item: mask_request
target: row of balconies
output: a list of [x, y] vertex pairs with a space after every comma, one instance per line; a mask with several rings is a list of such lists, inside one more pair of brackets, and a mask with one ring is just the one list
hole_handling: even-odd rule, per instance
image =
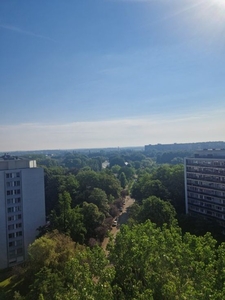
[[225, 198], [225, 191], [213, 190], [215, 189], [204, 188], [197, 186], [188, 185], [187, 188], [188, 191], [191, 191], [199, 193], [205, 195], [203, 194], [208, 195], [212, 195], [220, 198], [222, 198], [220, 197]]
[[225, 166], [225, 160], [218, 161], [210, 160], [193, 160], [187, 159], [186, 162], [187, 167], [188, 165], [193, 166], [198, 166], [213, 167], [224, 168]]
[[220, 190], [225, 191], [225, 184], [221, 184], [213, 182], [212, 182], [201, 180], [187, 179], [187, 185], [197, 186], [202, 187], [210, 188], [215, 190], [219, 190], [220, 192]]
[[19, 237], [21, 237], [23, 234], [21, 229], [20, 231], [19, 231], [8, 233], [8, 239], [13, 239]]
[[6, 173], [5, 177], [6, 175], [6, 179], [8, 179], [19, 178], [20, 176], [20, 172], [9, 172], [11, 173]]
[[20, 248], [10, 249], [8, 252], [9, 259], [16, 258], [19, 256], [23, 255], [23, 249], [21, 246]]
[[225, 206], [222, 206], [216, 205], [212, 203], [203, 202], [195, 199], [189, 199], [188, 204], [189, 205], [196, 206], [202, 208], [210, 209], [216, 211], [216, 212], [220, 212], [225, 214]]
[[21, 193], [21, 190], [17, 188], [19, 187], [14, 188], [16, 189], [11, 189], [6, 191], [6, 194], [7, 196], [18, 195]]
[[17, 181], [13, 180], [10, 180], [6, 182], [6, 186], [7, 188], [16, 187], [20, 186], [20, 182], [18, 179]]
[[225, 220], [225, 214], [219, 213], [208, 209], [200, 208], [199, 207], [190, 205], [189, 208], [189, 210], [193, 211], [206, 215], [216, 218]]
[[8, 216], [8, 222], [14, 222], [18, 220], [21, 220], [22, 219], [22, 215], [20, 212], [19, 214], [15, 214], [11, 215]]
[[22, 210], [22, 206], [20, 205], [18, 206], [12, 206], [7, 208], [7, 213], [9, 214], [17, 212], [21, 212]]
[[14, 231], [20, 229], [18, 228], [22, 228], [22, 223], [21, 222], [19, 223], [13, 223], [8, 225], [8, 231]]
[[224, 168], [222, 169], [205, 168], [200, 167], [188, 167], [186, 168], [187, 172], [201, 173], [204, 174], [212, 174], [224, 176], [225, 174], [225, 170]]
[[201, 180], [214, 182], [218, 182], [225, 183], [225, 177], [217, 176], [211, 176], [199, 173], [187, 173], [187, 178], [189, 178]]
[[7, 198], [7, 206], [10, 205], [21, 203], [21, 198], [19, 197], [14, 197], [12, 198]]
[[207, 201], [213, 203], [221, 204], [225, 204], [225, 200], [224, 198], [222, 199], [216, 197], [212, 197], [207, 195], [203, 195], [198, 193], [190, 192], [188, 192], [188, 199], [191, 198], [199, 200], [202, 200]]

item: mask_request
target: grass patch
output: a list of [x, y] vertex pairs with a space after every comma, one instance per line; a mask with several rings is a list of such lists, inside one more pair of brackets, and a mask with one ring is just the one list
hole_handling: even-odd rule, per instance
[[21, 283], [21, 281], [17, 281], [17, 279], [15, 275], [13, 275], [12, 270], [13, 269], [5, 269], [0, 271], [0, 299], [3, 300], [12, 300], [14, 295], [14, 293], [18, 288], [18, 287]]
[[0, 289], [5, 288], [11, 283], [11, 277], [7, 278], [4, 280], [0, 282]]
[[11, 296], [11, 299], [13, 299], [13, 293], [12, 295], [11, 285], [13, 277], [11, 271], [12, 270], [6, 269], [0, 271], [0, 299], [8, 300]]
[[0, 270], [0, 287], [2, 287], [10, 283], [10, 279], [12, 276], [12, 269], [10, 268], [8, 269], [6, 269]]

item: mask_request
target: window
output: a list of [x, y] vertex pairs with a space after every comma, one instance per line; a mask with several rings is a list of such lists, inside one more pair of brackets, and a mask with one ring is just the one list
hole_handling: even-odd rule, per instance
[[21, 206], [15, 206], [14, 208], [14, 212], [22, 211], [21, 210]]
[[20, 203], [21, 202], [21, 198], [19, 197], [20, 198], [15, 198], [15, 203]]
[[22, 215], [20, 214], [16, 215], [10, 216], [8, 218], [8, 221], [13, 221], [22, 219]]
[[19, 247], [17, 246], [22, 246], [22, 240], [18, 240], [14, 241], [10, 241], [8, 245], [10, 247], [17, 247], [15, 246]]
[[9, 198], [8, 200], [7, 198], [7, 204], [13, 204], [14, 203], [14, 199], [13, 198]]
[[16, 178], [20, 177], [20, 172], [11, 172], [13, 173], [8, 173], [6, 174], [6, 178]]
[[21, 211], [21, 206], [15, 206], [13, 207], [9, 207], [7, 210], [8, 213], [18, 212]]
[[21, 246], [22, 244], [22, 240], [18, 240], [16, 241], [15, 242], [16, 247], [17, 246]]
[[9, 258], [11, 258], [15, 257], [16, 253], [16, 251], [14, 250], [10, 250], [9, 253]]
[[222, 214], [216, 213], [216, 217], [222, 218]]
[[14, 224], [10, 224], [12, 225], [8, 225], [8, 230], [13, 230], [14, 228]]
[[13, 221], [15, 217], [16, 216], [10, 216], [9, 218], [8, 216], [8, 221]]
[[18, 248], [17, 250], [17, 254], [22, 254], [23, 253], [23, 249], [22, 248]]
[[22, 236], [22, 231], [18, 231], [17, 233], [16, 231], [16, 237]]
[[20, 189], [16, 189], [18, 190], [14, 190], [13, 193], [15, 195], [21, 194], [20, 193]]
[[13, 247], [15, 244], [14, 240], [13, 242], [9, 242], [9, 247]]
[[8, 233], [8, 237], [9, 239], [14, 238], [14, 233], [10, 233], [9, 235]]
[[8, 213], [12, 213], [14, 210], [14, 208], [13, 207], [9, 207], [7, 210]]

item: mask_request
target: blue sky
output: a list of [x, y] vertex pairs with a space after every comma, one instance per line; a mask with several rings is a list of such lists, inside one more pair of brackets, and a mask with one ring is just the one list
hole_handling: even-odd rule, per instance
[[225, 4], [223, 0], [93, 0], [76, 1], [70, 0], [24, 1], [0, 0], [0, 151], [48, 149], [64, 149], [127, 146], [141, 146], [146, 144], [224, 140], [225, 121]]

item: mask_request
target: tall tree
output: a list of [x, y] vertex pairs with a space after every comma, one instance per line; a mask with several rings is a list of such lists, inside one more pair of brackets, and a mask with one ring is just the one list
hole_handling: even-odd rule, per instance
[[99, 211], [98, 207], [95, 204], [91, 203], [84, 202], [82, 207], [81, 211], [84, 217], [84, 225], [87, 231], [86, 238], [87, 239], [91, 238], [92, 237], [96, 237], [95, 229], [101, 225], [102, 225], [103, 221], [104, 221], [105, 217], [103, 213]]
[[84, 224], [84, 217], [82, 213], [82, 209], [78, 206], [72, 209], [71, 206], [71, 202], [72, 200], [69, 193], [67, 192], [63, 192], [65, 193], [59, 195], [59, 199], [58, 208], [57, 210], [53, 210], [50, 216], [50, 228], [53, 229], [57, 229], [59, 232], [67, 234], [75, 241], [80, 243], [84, 242], [87, 231]]
[[99, 208], [99, 210], [105, 214], [107, 214], [109, 210], [109, 208], [107, 196], [105, 192], [101, 189], [97, 188], [94, 188], [90, 195], [88, 199], [88, 202], [93, 203]]
[[125, 186], [126, 188], [127, 182], [126, 176], [124, 172], [122, 172], [119, 177], [120, 182], [121, 184], [121, 186], [124, 190]]
[[219, 273], [221, 277], [218, 279], [216, 240], [215, 242], [209, 233], [203, 237], [198, 237], [188, 234], [183, 237], [179, 228], [171, 226], [170, 229], [164, 226], [161, 228], [147, 220], [146, 222], [132, 227], [131, 229], [127, 226], [123, 226], [118, 234], [113, 248], [110, 253], [110, 259], [115, 268], [115, 275], [114, 286], [116, 286], [119, 294], [119, 299], [158, 299], [163, 300], [186, 299], [196, 299], [200, 300], [211, 299], [224, 299], [225, 294], [224, 285], [224, 276], [221, 271], [224, 270], [224, 259], [222, 259], [224, 252], [224, 247], [220, 249], [220, 262], [222, 266]]
[[139, 222], [144, 222], [149, 219], [150, 220], [158, 226], [162, 226], [166, 223], [170, 226], [175, 223], [175, 217], [176, 213], [174, 208], [173, 207], [170, 203], [154, 196], [152, 196], [142, 201], [144, 202], [143, 203], [140, 208], [140, 213], [139, 211], [138, 218]]

